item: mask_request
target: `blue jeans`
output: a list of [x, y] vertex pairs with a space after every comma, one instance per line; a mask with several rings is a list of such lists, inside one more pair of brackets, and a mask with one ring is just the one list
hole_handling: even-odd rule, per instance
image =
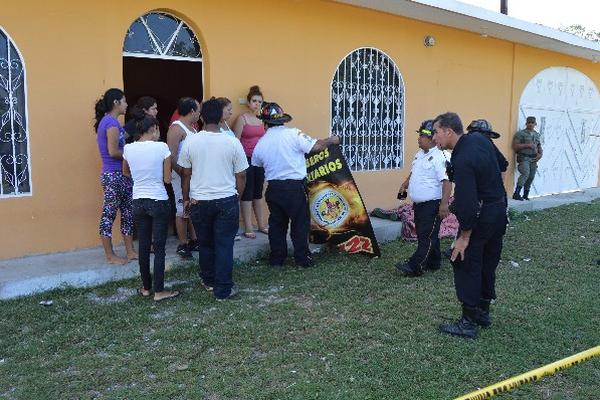
[[140, 273], [142, 278], [144, 289], [150, 290], [152, 286], [152, 279], [150, 273], [150, 248], [152, 243], [154, 249], [154, 292], [160, 292], [164, 290], [165, 248], [165, 243], [167, 238], [169, 215], [170, 217], [170, 206], [168, 200], [157, 200], [144, 198], [133, 200], [133, 214], [139, 241], [139, 259]]
[[191, 218], [198, 239], [200, 276], [204, 284], [214, 288], [213, 294], [217, 298], [224, 298], [229, 296], [233, 283], [232, 275], [233, 265], [233, 253], [234, 239], [239, 227], [239, 204], [238, 195], [220, 199], [199, 201], [191, 206], [190, 210]]

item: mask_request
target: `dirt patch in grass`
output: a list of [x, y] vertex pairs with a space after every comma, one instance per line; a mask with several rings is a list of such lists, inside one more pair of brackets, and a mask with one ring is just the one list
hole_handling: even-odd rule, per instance
[[122, 287], [118, 287], [115, 294], [108, 296], [103, 297], [96, 294], [92, 292], [87, 294], [86, 297], [91, 302], [102, 305], [109, 305], [118, 303], [122, 303], [128, 301], [129, 299], [137, 294], [137, 289], [128, 288]]

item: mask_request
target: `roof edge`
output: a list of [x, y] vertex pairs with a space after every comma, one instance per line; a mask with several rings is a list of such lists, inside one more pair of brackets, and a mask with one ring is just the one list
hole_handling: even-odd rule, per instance
[[600, 44], [550, 27], [526, 21], [486, 9], [454, 0], [332, 0], [336, 2], [351, 5], [451, 27], [530, 46], [586, 59], [596, 62], [600, 62]]

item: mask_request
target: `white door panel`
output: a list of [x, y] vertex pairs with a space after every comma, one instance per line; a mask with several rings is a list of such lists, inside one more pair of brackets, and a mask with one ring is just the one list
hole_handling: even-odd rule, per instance
[[[522, 94], [519, 107], [519, 129], [525, 126], [526, 116], [536, 116], [538, 124], [537, 129], [540, 133], [544, 155], [538, 164], [538, 169], [530, 194], [536, 196], [570, 191], [597, 186], [600, 151], [600, 101], [600, 95], [596, 86], [587, 76], [574, 69], [566, 67], [552, 67], [538, 73], [528, 84]], [[515, 183], [519, 173], [515, 167]]]

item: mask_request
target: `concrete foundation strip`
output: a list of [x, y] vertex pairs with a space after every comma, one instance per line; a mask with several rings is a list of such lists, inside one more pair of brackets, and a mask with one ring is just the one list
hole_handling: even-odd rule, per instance
[[509, 391], [523, 384], [539, 380], [545, 376], [551, 375], [573, 366], [580, 364], [596, 356], [600, 356], [600, 345], [563, 359], [514, 377], [508, 379], [498, 383], [470, 393], [466, 395], [457, 398], [454, 400], [482, 400], [490, 398], [501, 393]]

